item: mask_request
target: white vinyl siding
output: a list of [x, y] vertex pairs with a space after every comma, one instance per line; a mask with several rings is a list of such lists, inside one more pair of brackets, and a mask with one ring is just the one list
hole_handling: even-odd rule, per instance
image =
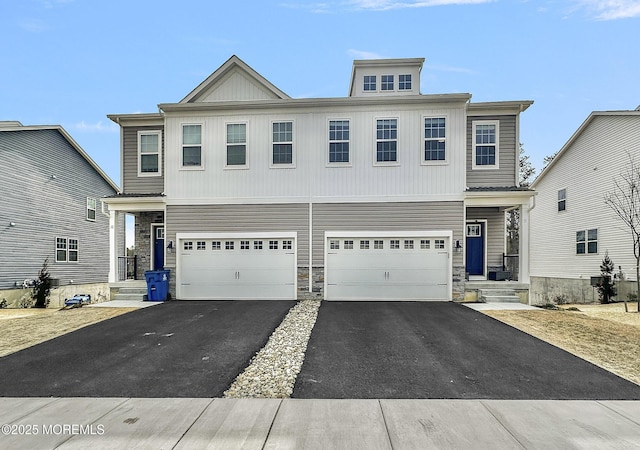
[[[238, 122], [247, 123], [247, 142], [249, 146], [250, 170], [226, 170], [226, 119], [225, 115], [195, 116], [190, 119], [202, 123], [203, 162], [207, 162], [205, 171], [180, 171], [181, 162], [176, 152], [164, 152], [165, 187], [155, 192], [164, 192], [168, 198], [199, 203], [223, 203], [233, 201], [271, 202], [287, 202], [306, 201], [310, 198], [320, 201], [383, 201], [401, 198], [407, 201], [435, 201], [443, 198], [461, 200], [465, 189], [466, 142], [464, 104], [457, 108], [433, 108], [433, 117], [447, 117], [447, 165], [423, 165], [424, 107], [407, 110], [393, 110], [397, 120], [398, 161], [394, 163], [395, 167], [383, 176], [376, 162], [376, 121], [389, 116], [381, 116], [374, 111], [316, 111], [291, 114], [295, 135], [295, 170], [275, 170], [270, 166], [272, 123], [279, 120], [266, 114], [238, 114]], [[330, 144], [329, 121], [349, 120], [349, 163], [329, 163]], [[167, 117], [164, 136], [166, 148], [180, 148], [180, 128], [181, 122], [179, 117]]]
[[[606, 192], [613, 190], [614, 179], [624, 170], [629, 160], [624, 149], [634, 148], [640, 140], [640, 115], [603, 115], [594, 117], [543, 177], [534, 187], [538, 193], [530, 218], [531, 228], [531, 276], [538, 277], [585, 279], [599, 275], [603, 255], [606, 250], [618, 270], [619, 265], [628, 279], [635, 280], [635, 259], [633, 255], [633, 246], [629, 232], [613, 212], [604, 203], [603, 199]], [[576, 254], [576, 231], [597, 229], [597, 241], [598, 253]], [[565, 211], [558, 213], [558, 192], [566, 188], [568, 202]], [[603, 155], [607, 155], [606, 164], [603, 164]]]

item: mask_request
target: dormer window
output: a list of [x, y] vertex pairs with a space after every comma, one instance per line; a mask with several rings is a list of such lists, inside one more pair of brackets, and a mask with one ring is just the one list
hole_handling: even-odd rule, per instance
[[411, 90], [412, 86], [411, 85], [411, 74], [406, 74], [404, 75], [399, 75], [399, 80], [398, 89], [401, 90]]
[[364, 91], [376, 91], [377, 89], [377, 83], [376, 76], [374, 75], [365, 75], [364, 78]]
[[384, 91], [393, 91], [394, 89], [394, 75], [382, 75], [381, 78], [381, 90]]

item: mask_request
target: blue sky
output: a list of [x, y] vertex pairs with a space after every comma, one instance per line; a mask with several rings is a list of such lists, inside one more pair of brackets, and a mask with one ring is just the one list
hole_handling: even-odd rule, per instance
[[472, 93], [472, 101], [535, 100], [534, 105], [521, 116], [521, 140], [535, 167], [540, 171], [543, 157], [558, 151], [592, 110], [635, 109], [640, 103], [640, 0], [559, 0], [555, 1], [499, 0], [330, 0], [322, 2], [273, 1], [267, 0], [245, 2], [136, 0], [0, 0], [0, 37], [3, 55], [0, 67], [0, 120], [20, 120], [24, 125], [61, 124], [115, 182], [119, 183], [119, 129], [105, 115], [115, 113], [155, 112], [159, 103], [179, 101], [234, 53], [291, 97], [346, 97], [353, 59], [416, 57], [427, 58], [422, 73], [422, 93]]

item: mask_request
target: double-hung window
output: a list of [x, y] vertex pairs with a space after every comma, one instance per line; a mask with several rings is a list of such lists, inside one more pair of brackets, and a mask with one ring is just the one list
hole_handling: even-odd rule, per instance
[[87, 197], [86, 202], [86, 219], [90, 221], [95, 221], [96, 219], [97, 200], [94, 198]]
[[398, 88], [400, 91], [407, 90], [411, 90], [412, 88], [412, 78], [411, 74], [404, 74], [399, 76]]
[[289, 121], [285, 122], [274, 122], [272, 125], [272, 165], [293, 165], [293, 122]]
[[161, 131], [138, 131], [138, 176], [157, 176], [161, 174]]
[[557, 208], [558, 212], [565, 211], [566, 209], [566, 189], [562, 189], [558, 191], [558, 199]]
[[226, 125], [226, 139], [227, 151], [226, 166], [247, 166], [247, 148], [246, 125], [245, 123], [232, 123]]
[[499, 165], [499, 121], [473, 121], [473, 137], [473, 168], [497, 168]]
[[446, 161], [446, 118], [425, 118], [424, 123], [424, 162], [441, 161]]
[[77, 262], [78, 260], [79, 245], [77, 239], [74, 239], [62, 237], [56, 237], [56, 251], [55, 262]]
[[378, 119], [376, 127], [376, 162], [380, 163], [397, 162], [397, 143], [398, 121], [397, 119]]
[[377, 80], [375, 75], [365, 75], [364, 78], [363, 90], [366, 91], [376, 91], [377, 89]]
[[329, 120], [329, 163], [349, 163], [350, 161], [349, 149], [350, 131], [350, 124], [349, 120]]
[[598, 229], [589, 229], [587, 230], [581, 230], [576, 232], [576, 254], [594, 254], [598, 253]]
[[393, 91], [394, 89], [394, 75], [382, 75], [381, 78], [381, 90], [384, 91]]
[[198, 124], [194, 124], [190, 125], [182, 125], [182, 167], [202, 167], [202, 125]]

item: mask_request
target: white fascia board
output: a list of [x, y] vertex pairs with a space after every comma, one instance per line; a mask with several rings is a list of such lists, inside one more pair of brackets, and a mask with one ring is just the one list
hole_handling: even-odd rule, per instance
[[[505, 195], [505, 192], [499, 193], [467, 193], [467, 197], [464, 201], [466, 207], [473, 206], [490, 206], [507, 207], [517, 205], [525, 205], [529, 204], [531, 198], [538, 194], [536, 192], [526, 191], [522, 192], [512, 192], [508, 193], [517, 195]], [[485, 194], [483, 195], [468, 195], [470, 194]], [[495, 195], [485, 195], [487, 194], [497, 194]]]
[[112, 197], [100, 199], [108, 205], [109, 211], [126, 211], [130, 212], [139, 211], [155, 211], [164, 210], [166, 203], [164, 197], [139, 197], [137, 198], [133, 197], [115, 198]]
[[464, 93], [456, 93], [452, 94], [407, 95], [389, 96], [318, 98], [289, 99], [273, 100], [204, 102], [194, 103], [167, 103], [158, 105], [159, 109], [166, 113], [203, 112], [232, 110], [236, 112], [240, 110], [254, 110], [294, 108], [307, 108], [318, 109], [330, 107], [381, 106], [380, 107], [397, 105], [444, 104], [456, 103], [465, 104], [470, 100], [472, 94]]
[[106, 116], [115, 123], [122, 126], [156, 126], [164, 124], [164, 115], [161, 113], [141, 113], [139, 114], [110, 114]]
[[401, 196], [371, 196], [349, 197], [323, 197], [319, 196], [279, 197], [256, 197], [242, 198], [238, 197], [224, 198], [171, 198], [165, 199], [165, 204], [170, 205], [214, 205], [249, 204], [314, 203], [382, 203], [439, 202], [444, 201], [461, 202], [465, 200], [466, 196], [462, 193], [460, 194], [437, 195]]

